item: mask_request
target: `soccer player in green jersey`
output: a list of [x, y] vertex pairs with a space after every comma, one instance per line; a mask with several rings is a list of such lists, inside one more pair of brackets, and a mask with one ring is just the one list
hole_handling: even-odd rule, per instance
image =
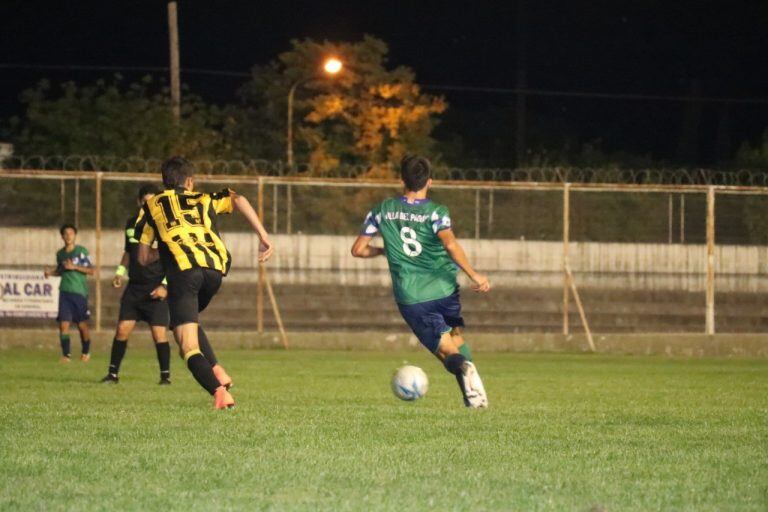
[[60, 287], [58, 316], [62, 362], [71, 362], [71, 357], [69, 328], [71, 323], [75, 324], [79, 330], [82, 348], [81, 361], [86, 362], [90, 360], [90, 336], [88, 322], [89, 316], [87, 275], [92, 275], [94, 271], [87, 249], [75, 244], [77, 233], [76, 226], [69, 224], [64, 224], [60, 229], [60, 234], [65, 246], [56, 253], [57, 266], [53, 269], [45, 269], [45, 276], [61, 276]]
[[[472, 361], [469, 345], [463, 340], [462, 331], [464, 327], [457, 280], [457, 266], [471, 279], [475, 292], [489, 292], [490, 286], [488, 278], [474, 270], [453, 232], [448, 208], [427, 198], [427, 194], [432, 182], [430, 163], [425, 157], [412, 156], [404, 158], [401, 164], [401, 176], [404, 187], [404, 196], [387, 199], [372, 209], [366, 217], [362, 231], [352, 247], [352, 255], [361, 259], [386, 255], [392, 279], [395, 299], [403, 318], [423, 345], [442, 361], [447, 370], [456, 376], [466, 406], [472, 408], [487, 408], [488, 401], [481, 379]], [[373, 237], [380, 233], [384, 242], [383, 248], [370, 245]]]

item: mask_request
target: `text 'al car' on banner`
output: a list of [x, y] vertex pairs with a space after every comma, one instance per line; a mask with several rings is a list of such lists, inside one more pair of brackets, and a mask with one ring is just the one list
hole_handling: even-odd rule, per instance
[[54, 277], [46, 278], [41, 270], [8, 270], [0, 269], [0, 317], [54, 318], [58, 315], [59, 288], [60, 277]]

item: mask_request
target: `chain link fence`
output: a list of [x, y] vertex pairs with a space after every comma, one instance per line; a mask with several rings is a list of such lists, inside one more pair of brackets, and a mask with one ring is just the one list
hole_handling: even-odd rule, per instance
[[[735, 170], [729, 171], [706, 169], [663, 168], [645, 169], [624, 169], [616, 167], [586, 168], [564, 167], [486, 168], [459, 168], [438, 165], [435, 169], [435, 179], [448, 180], [527, 182], [556, 183], [677, 184], [722, 185], [745, 186], [768, 186], [768, 172], [760, 170]], [[389, 164], [365, 165], [340, 165], [330, 170], [322, 170], [305, 163], [289, 168], [284, 162], [255, 159], [247, 160], [194, 160], [199, 173], [207, 175], [286, 176], [357, 178], [369, 177], [372, 171], [389, 170], [391, 177], [396, 175], [394, 167]], [[0, 160], [0, 169], [13, 170], [95, 171], [156, 173], [162, 164], [162, 159], [139, 157], [121, 157], [105, 155], [30, 155], [26, 156], [10, 156]]]
[[[713, 185], [680, 185], [498, 182], [471, 181], [436, 181], [431, 198], [449, 206], [455, 229], [476, 268], [490, 275], [495, 288], [488, 296], [464, 292], [465, 315], [472, 331], [579, 333], [584, 327], [565, 269], [571, 269], [587, 321], [593, 332], [767, 332], [765, 304], [768, 297], [768, 218], [768, 188]], [[354, 260], [348, 251], [368, 210], [380, 200], [399, 193], [398, 181], [285, 176], [199, 175], [199, 187], [209, 192], [230, 186], [257, 205], [278, 249], [266, 268], [288, 330], [298, 331], [336, 330], [404, 332], [404, 327], [391, 296], [390, 280], [385, 260]], [[97, 326], [108, 329], [116, 319], [120, 292], [108, 282], [122, 253], [122, 230], [128, 217], [137, 211], [136, 192], [141, 183], [158, 181], [157, 173], [69, 171], [4, 171], [0, 171], [1, 217], [0, 231], [5, 249], [0, 253], [0, 268], [40, 269], [51, 264], [61, 243], [57, 227], [64, 222], [75, 222], [80, 228], [80, 242], [93, 253], [102, 280], [92, 280], [92, 307]], [[204, 320], [211, 328], [244, 331], [275, 328], [275, 317], [265, 298], [264, 275], [258, 270], [258, 242], [239, 215], [222, 216], [220, 228], [233, 255], [233, 270]], [[0, 326], [39, 325], [39, 321], [2, 319]]]

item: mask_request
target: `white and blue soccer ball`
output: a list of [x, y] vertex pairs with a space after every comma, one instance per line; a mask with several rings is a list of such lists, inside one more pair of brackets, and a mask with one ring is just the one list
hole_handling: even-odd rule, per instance
[[409, 364], [398, 369], [393, 376], [391, 384], [393, 392], [397, 398], [406, 401], [414, 401], [422, 397], [427, 393], [429, 384], [427, 376], [421, 368]]

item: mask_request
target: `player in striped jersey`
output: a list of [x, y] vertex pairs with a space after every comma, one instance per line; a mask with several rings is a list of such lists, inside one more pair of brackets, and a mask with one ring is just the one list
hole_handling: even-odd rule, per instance
[[[182, 157], [172, 157], [164, 162], [161, 168], [164, 191], [148, 200], [143, 207], [146, 223], [137, 235], [140, 243], [138, 257], [141, 264], [147, 265], [159, 259], [163, 266], [168, 283], [168, 299], [171, 325], [188, 367], [198, 383], [214, 397], [214, 408], [219, 409], [234, 407], [234, 400], [228, 391], [232, 381], [216, 360], [206, 336], [198, 320], [198, 314], [206, 308], [218, 290], [231, 264], [231, 257], [217, 229], [217, 216], [239, 210], [260, 238], [259, 261], [266, 261], [274, 251], [269, 236], [253, 208], [246, 198], [229, 189], [210, 194], [194, 191], [194, 165]], [[151, 248], [156, 240], [158, 249]]]

